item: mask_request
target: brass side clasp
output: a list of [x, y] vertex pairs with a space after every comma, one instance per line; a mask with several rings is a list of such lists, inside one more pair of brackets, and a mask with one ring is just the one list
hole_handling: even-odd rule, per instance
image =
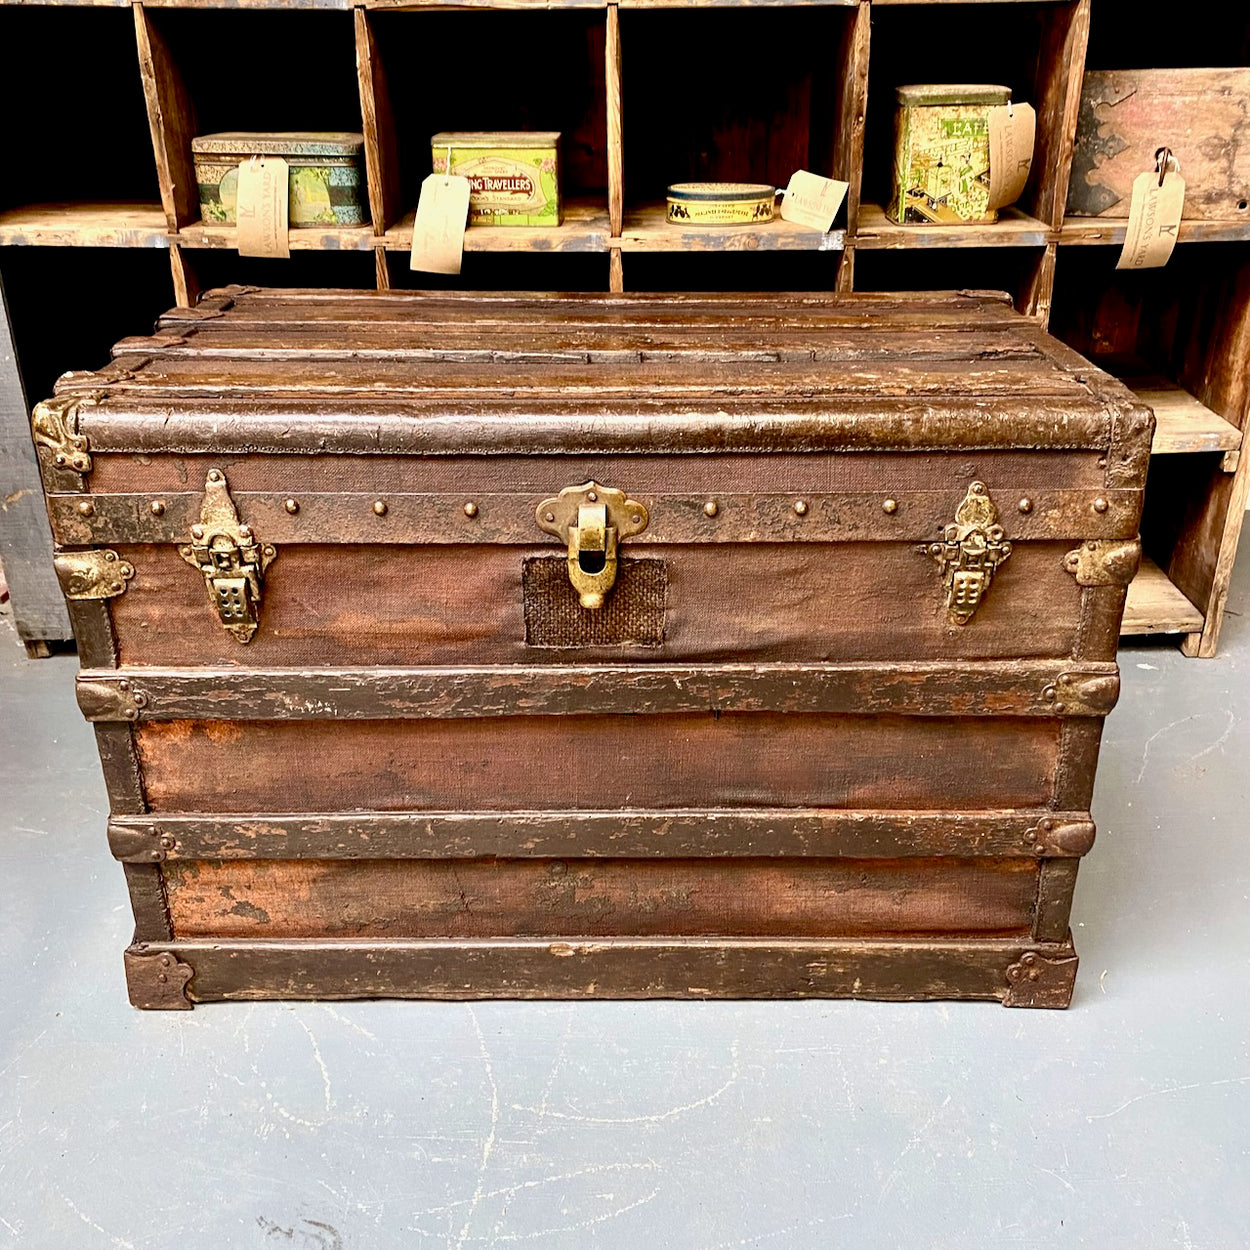
[[921, 551], [935, 559], [942, 570], [948, 616], [951, 623], [962, 626], [968, 623], [983, 601], [997, 567], [1008, 559], [1013, 548], [1005, 539], [998, 512], [983, 481], [972, 481], [965, 497], [956, 510], [954, 523], [946, 526], [943, 541], [922, 546]]
[[258, 626], [264, 573], [277, 553], [272, 545], [258, 543], [250, 527], [240, 522], [223, 473], [217, 469], [208, 473], [199, 523], [191, 526], [191, 543], [179, 546], [180, 556], [203, 574], [211, 602], [224, 628], [243, 645], [250, 641]]
[[583, 608], [600, 609], [616, 580], [619, 541], [645, 530], [649, 519], [647, 509], [618, 490], [591, 481], [579, 486], [566, 487], [558, 496], [543, 501], [537, 508], [536, 519], [541, 529], [562, 539], [567, 546], [569, 578]]

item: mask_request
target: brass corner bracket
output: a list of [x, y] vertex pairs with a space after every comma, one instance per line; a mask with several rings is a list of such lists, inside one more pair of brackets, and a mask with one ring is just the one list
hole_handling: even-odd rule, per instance
[[644, 531], [650, 519], [646, 507], [618, 490], [590, 481], [582, 485], [566, 487], [558, 495], [539, 504], [535, 516], [540, 529], [560, 538], [567, 546], [569, 578], [583, 608], [600, 609], [617, 578], [619, 540]]
[[264, 574], [277, 553], [273, 545], [258, 543], [249, 525], [240, 522], [224, 473], [215, 469], [208, 472], [199, 522], [191, 526], [191, 542], [178, 547], [181, 558], [202, 572], [210, 600], [224, 628], [242, 644], [248, 643], [258, 629]]
[[1141, 559], [1141, 544], [1139, 539], [1127, 540], [1088, 540], [1064, 556], [1063, 568], [1073, 575], [1080, 586], [1129, 585], [1139, 568]]
[[1003, 1000], [1003, 1006], [1017, 1007], [1066, 1008], [1071, 1000], [1078, 963], [1078, 958], [1069, 945], [1064, 953], [1051, 955], [1032, 950], [1024, 952], [1019, 960], [1006, 969], [1007, 988]]
[[66, 600], [100, 600], [115, 597], [124, 593], [128, 583], [135, 575], [134, 566], [110, 549], [61, 552], [54, 555], [54, 566]]
[[186, 988], [194, 975], [194, 969], [169, 952], [151, 952], [140, 947], [127, 949], [124, 956], [127, 983], [130, 1001], [135, 1008], [146, 1009], [191, 1010], [193, 1005], [186, 993]]
[[50, 469], [85, 475], [93, 468], [87, 437], [78, 431], [78, 416], [80, 407], [85, 403], [95, 403], [98, 394], [75, 394], [58, 396], [35, 405], [31, 420], [33, 439]]
[[1012, 546], [1005, 539], [998, 512], [984, 482], [972, 481], [964, 499], [957, 507], [954, 522], [946, 526], [942, 541], [924, 545], [919, 550], [937, 562], [942, 571], [948, 618], [953, 625], [966, 625], [983, 602], [996, 569], [1011, 556]]

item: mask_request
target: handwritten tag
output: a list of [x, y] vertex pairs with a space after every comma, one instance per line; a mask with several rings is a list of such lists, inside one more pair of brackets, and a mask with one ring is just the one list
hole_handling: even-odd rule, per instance
[[800, 169], [793, 174], [783, 196], [780, 212], [782, 219], [826, 233], [830, 230], [849, 187], [848, 183], [826, 178]]
[[1184, 206], [1185, 182], [1179, 173], [1169, 170], [1163, 174], [1162, 185], [1158, 171], [1144, 172], [1134, 179], [1125, 241], [1116, 269], [1139, 269], [1161, 267], [1167, 263], [1175, 245]]
[[1014, 203], [1022, 194], [1030, 172], [1034, 151], [1036, 131], [1036, 113], [1030, 105], [1021, 103], [1008, 106], [995, 106], [988, 111], [989, 183], [988, 209], [997, 209]]
[[238, 174], [236, 213], [236, 238], [238, 251], [241, 256], [275, 257], [289, 258], [288, 229], [288, 163], [280, 157], [262, 156], [241, 161]]
[[466, 177], [434, 172], [425, 178], [422, 185], [414, 221], [410, 266], [411, 270], [452, 275], [461, 273], [463, 246], [469, 209], [470, 183]]

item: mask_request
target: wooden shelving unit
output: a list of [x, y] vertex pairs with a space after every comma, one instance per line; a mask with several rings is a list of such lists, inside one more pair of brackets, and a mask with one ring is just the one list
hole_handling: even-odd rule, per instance
[[[1241, 447], [1250, 399], [1250, 219], [1186, 222], [1168, 269], [1124, 277], [1113, 269], [1125, 222], [1065, 215], [1083, 68], [1246, 63], [1250, 17], [1230, 11], [1161, 40], [1135, 22], [1132, 0], [580, 0], [362, 0], [99, 0], [76, 7], [62, 0], [0, 3], [0, 38], [14, 48], [52, 37], [91, 73], [93, 122], [109, 139], [83, 169], [65, 158], [59, 129], [82, 127], [81, 100], [30, 113], [29, 99], [47, 99], [35, 57], [11, 79], [10, 116], [29, 117], [18, 164], [28, 175], [0, 189], [0, 263], [25, 248], [74, 249], [76, 278], [92, 249], [165, 249], [177, 302], [193, 302], [203, 287], [229, 281], [394, 287], [434, 284], [407, 269], [415, 199], [430, 162], [428, 136], [439, 129], [560, 129], [564, 134], [565, 223], [556, 230], [472, 228], [462, 286], [629, 290], [695, 287], [860, 290], [950, 287], [1007, 289], [1020, 308], [1096, 361], [1135, 361], [1125, 380], [1157, 411], [1156, 462], [1142, 532], [1149, 559], [1131, 591], [1125, 633], [1181, 633], [1187, 654], [1213, 655], [1250, 482]], [[902, 227], [886, 219], [894, 86], [933, 79], [938, 65], [952, 81], [989, 75], [1035, 106], [1039, 125], [1033, 173], [1020, 201], [991, 226]], [[370, 220], [356, 229], [292, 230], [289, 262], [238, 258], [232, 228], [201, 223], [190, 146], [197, 132], [230, 128], [363, 130]], [[661, 202], [666, 183], [690, 179], [785, 180], [801, 166], [849, 182], [846, 206], [825, 235], [780, 221], [749, 228], [698, 230], [669, 226]], [[528, 80], [515, 69], [527, 46], [560, 72]], [[438, 59], [430, 48], [473, 48], [473, 90], [462, 89], [462, 56]], [[266, 74], [224, 71], [240, 49]], [[67, 357], [34, 370], [42, 378], [83, 362]], [[140, 326], [100, 326], [103, 343]], [[21, 339], [22, 304], [12, 313]]]

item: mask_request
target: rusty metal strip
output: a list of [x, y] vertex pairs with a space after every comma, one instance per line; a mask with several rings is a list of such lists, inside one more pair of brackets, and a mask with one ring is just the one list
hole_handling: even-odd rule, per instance
[[185, 720], [282, 720], [447, 718], [530, 715], [653, 714], [705, 711], [746, 713], [783, 711], [865, 715], [1102, 717], [1114, 706], [1119, 690], [1118, 668], [1111, 662], [1077, 664], [1067, 659], [1026, 661], [683, 665], [484, 666], [461, 668], [222, 669], [140, 668], [85, 670], [77, 678], [78, 704], [91, 721]]
[[916, 856], [942, 856], [1074, 860], [1085, 854], [1093, 844], [1095, 829], [1088, 813], [1016, 810], [965, 812], [844, 811], [825, 809], [737, 809], [731, 810], [363, 813], [293, 814], [161, 814], [113, 817], [108, 824], [113, 856], [126, 863], [149, 864], [169, 860], [477, 858], [495, 856], [512, 858], [715, 857], [741, 856], [886, 858]]
[[[204, 939], [135, 945], [127, 953], [128, 960], [171, 955], [178, 992], [193, 1002], [224, 1000], [406, 998], [428, 999], [855, 998], [895, 1001], [970, 999], [998, 1001], [1010, 1006], [1067, 1007], [1078, 963], [1071, 942], [1039, 943], [1022, 938], [864, 940], [737, 938], [500, 939], [437, 939], [398, 941]], [[139, 1007], [183, 1007], [167, 983]]]
[[[887, 484], [873, 492], [653, 494], [640, 497], [650, 516], [646, 543], [893, 541], [924, 542], [940, 537], [968, 487], [931, 491], [891, 491]], [[231, 493], [240, 516], [272, 543], [500, 543], [542, 545], [551, 541], [534, 522], [543, 494], [484, 493], [238, 492]], [[184, 542], [200, 515], [203, 492], [49, 496], [49, 512], [56, 541], [70, 546]], [[1003, 502], [1003, 528], [1011, 541], [1059, 539], [1132, 539], [1136, 536], [1140, 501], [1138, 491], [1023, 489], [1019, 508], [1007, 487], [993, 487]]]

